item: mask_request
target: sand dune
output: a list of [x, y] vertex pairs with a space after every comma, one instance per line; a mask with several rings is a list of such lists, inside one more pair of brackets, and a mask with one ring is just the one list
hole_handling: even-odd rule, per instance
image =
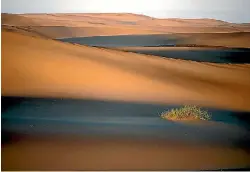
[[73, 37], [82, 36], [113, 35], [136, 34], [144, 34], [177, 33], [197, 33], [195, 32], [204, 33], [209, 32], [213, 33], [218, 32], [218, 33], [233, 32], [245, 32], [250, 31], [249, 25], [245, 24], [238, 24], [230, 23], [222, 21], [210, 19], [159, 19], [141, 15], [123, 13], [119, 14], [114, 13], [106, 14], [90, 14], [86, 13], [84, 14], [22, 14], [18, 15], [8, 14], [3, 14], [2, 24], [23, 27], [29, 26], [32, 30], [36, 31], [43, 35], [53, 38]]
[[60, 97], [66, 97], [117, 100], [124, 101], [134, 101], [158, 103], [193, 103], [206, 106], [243, 110], [250, 110], [250, 65], [216, 65], [209, 63], [200, 63], [187, 61], [168, 59], [161, 59], [160, 57], [148, 56], [114, 50], [81, 46], [33, 37], [23, 35], [16, 33], [2, 31], [2, 95]]
[[2, 30], [16, 32], [26, 35], [36, 36], [46, 38], [56, 38], [79, 37], [99, 36], [110, 35], [134, 35], [157, 34], [170, 34], [185, 43], [190, 44], [196, 44], [217, 46], [240, 47], [250, 47], [249, 41], [250, 35], [250, 27], [248, 23], [241, 24], [229, 23], [228, 22], [211, 19], [158, 19], [147, 16], [134, 14], [124, 13], [119, 14], [111, 13], [104, 14], [100, 13], [93, 14], [89, 13], [79, 14], [72, 14], [22, 14], [18, 15], [14, 14], [2, 14]]
[[[23, 14], [20, 16], [26, 17], [35, 21], [41, 26], [49, 25], [51, 26], [62, 25], [66, 25], [74, 27], [79, 26], [99, 25], [126, 26], [131, 26], [135, 27], [140, 26], [180, 26], [199, 27], [197, 26], [206, 27], [210, 26], [219, 27], [235, 27], [240, 26], [239, 24], [231, 23], [213, 19], [177, 19], [179, 18], [161, 19], [155, 18], [143, 15], [134, 14], [126, 13], [87, 13], [81, 14], [74, 14]], [[70, 20], [72, 22], [67, 22]]]
[[20, 15], [15, 14], [11, 14], [3, 13], [1, 15], [1, 22], [2, 22], [1, 24], [7, 25], [22, 26], [30, 26], [39, 25], [37, 24], [31, 19]]
[[242, 47], [249, 48], [250, 48], [250, 41], [249, 43], [250, 36], [250, 32], [237, 32], [233, 33], [195, 33], [179, 34], [175, 36], [178, 37], [180, 40], [182, 37], [182, 42], [188, 44], [206, 45], [211, 46], [218, 46], [233, 47], [244, 48]]
[[[208, 19], [196, 20], [169, 19], [168, 21], [156, 19], [141, 15], [127, 14], [56, 14], [8, 15], [4, 14], [2, 18], [2, 96], [19, 96], [94, 99], [170, 104], [195, 104], [210, 107], [224, 108], [238, 110], [250, 111], [250, 64], [224, 64], [202, 63], [182, 60], [166, 59], [116, 50], [83, 46], [55, 41], [50, 38], [104, 35], [135, 34], [154, 34], [176, 32], [234, 32], [240, 30], [232, 28], [230, 23]], [[117, 170], [166, 170], [209, 169], [246, 167], [249, 163], [249, 154], [244, 149], [218, 146], [178, 144], [159, 140], [142, 140], [110, 139], [76, 138], [70, 137], [61, 138], [51, 137], [46, 138], [38, 136], [28, 137], [18, 137], [18, 141], [2, 145], [3, 163], [3, 170]], [[172, 36], [180, 37], [188, 43], [225, 45], [230, 46], [248, 46], [249, 33], [238, 33], [194, 34], [173, 34]], [[249, 29], [247, 25], [239, 26], [242, 30]], [[133, 22], [140, 23], [134, 26]]]

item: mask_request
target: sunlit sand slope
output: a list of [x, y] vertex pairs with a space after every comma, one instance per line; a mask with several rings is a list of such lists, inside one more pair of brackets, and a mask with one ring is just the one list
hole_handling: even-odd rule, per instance
[[207, 63], [202, 63], [170, 59], [163, 59], [159, 57], [149, 56], [112, 50], [82, 46], [34, 37], [26, 36], [16, 33], [2, 31], [2, 95], [56, 97], [88, 98], [93, 99], [102, 99], [128, 101], [134, 101], [158, 103], [193, 103], [208, 106], [244, 110], [250, 110], [250, 65], [223, 65]]

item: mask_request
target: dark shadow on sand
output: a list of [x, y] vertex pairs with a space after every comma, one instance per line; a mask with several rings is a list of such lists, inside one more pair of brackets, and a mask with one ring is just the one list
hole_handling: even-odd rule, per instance
[[[226, 63], [250, 63], [250, 59], [248, 58], [250, 55], [250, 49], [244, 48], [237, 48], [215, 47], [209, 47], [205, 45], [190, 45], [192, 44], [187, 45], [183, 43], [181, 39], [172, 37], [168, 35], [123, 35], [119, 36], [104, 36], [82, 37], [59, 39], [58, 40], [71, 43], [91, 46], [98, 47], [105, 47], [109, 48], [120, 47], [144, 47], [140, 50], [126, 50], [126, 51], [138, 53], [142, 54], [159, 56], [169, 58], [173, 58], [185, 60], [189, 60], [201, 62]], [[152, 50], [145, 48], [147, 47], [200, 47], [200, 50], [191, 50], [193, 49], [185, 50]], [[203, 49], [204, 47], [210, 49]]]
[[[104, 101], [84, 100], [62, 99], [29, 98], [11, 97], [2, 97], [2, 107], [5, 109], [2, 114], [2, 130], [6, 132], [1, 137], [7, 143], [13, 139], [19, 137], [12, 137], [9, 133], [36, 135], [71, 135], [112, 137], [133, 138], [160, 139], [169, 140], [177, 142], [186, 142], [194, 144], [202, 144], [237, 145], [246, 148], [249, 140], [249, 134], [245, 126], [250, 124], [237, 119], [237, 114], [242, 113], [225, 110], [203, 108], [213, 115], [211, 121], [220, 124], [215, 126], [208, 125], [208, 126], [172, 122], [159, 118], [162, 112], [181, 106], [175, 105], [168, 105], [146, 104], [123, 102]], [[227, 126], [237, 127], [234, 129], [227, 129]], [[250, 115], [249, 113], [243, 113], [246, 115]]]

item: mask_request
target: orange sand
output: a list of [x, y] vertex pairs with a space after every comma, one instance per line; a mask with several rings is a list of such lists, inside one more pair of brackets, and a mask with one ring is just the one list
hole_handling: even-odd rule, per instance
[[182, 39], [186, 43], [206, 45], [211, 45], [237, 47], [237, 46], [244, 47], [250, 47], [249, 40], [250, 24], [240, 24], [230, 23], [222, 21], [210, 19], [159, 19], [141, 15], [123, 13], [123, 14], [109, 13], [111, 14], [23, 14], [19, 15], [9, 14], [2, 14], [2, 28], [5, 30], [9, 29], [26, 34], [40, 36], [48, 38], [57, 38], [74, 37], [89, 36], [112, 35], [144, 34], [168, 34], [179, 33], [174, 35], [177, 37]]
[[149, 56], [112, 50], [101, 48], [94, 48], [38, 38], [2, 31], [2, 95], [17, 96], [67, 97], [116, 100], [125, 101], [135, 101], [157, 103], [188, 103], [206, 106], [243, 110], [250, 110], [250, 65], [231, 65], [194, 62], [170, 59], [163, 59], [159, 57]]
[[250, 155], [240, 149], [218, 146], [194, 145], [190, 145], [183, 143], [173, 143], [169, 141], [149, 140], [141, 140], [135, 139], [131, 140], [121, 139], [95, 139], [87, 138], [83, 139], [70, 137], [68, 138], [58, 138], [54, 137], [46, 138], [30, 138], [28, 137], [4, 146], [2, 148], [2, 168], [5, 170], [211, 170], [246, 167], [250, 165]]

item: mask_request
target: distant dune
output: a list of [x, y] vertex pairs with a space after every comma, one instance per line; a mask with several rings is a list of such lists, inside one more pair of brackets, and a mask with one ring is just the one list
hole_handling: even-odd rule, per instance
[[[198, 32], [202, 33], [207, 32], [245, 32], [250, 31], [249, 25], [245, 24], [237, 24], [211, 19], [159, 19], [141, 15], [123, 13], [119, 14], [112, 13], [108, 14], [89, 14], [87, 13], [83, 14], [23, 14], [19, 15], [7, 14], [2, 14], [2, 24], [8, 25], [23, 26], [29, 26], [35, 29], [40, 29], [40, 32], [43, 32], [41, 28], [47, 27], [46, 34], [50, 29], [53, 33], [54, 27], [66, 27], [70, 30], [74, 31], [78, 31], [77, 33], [65, 33], [59, 36], [62, 37], [85, 36], [102, 35], [132, 34], [159, 33], [194, 33]], [[85, 34], [84, 30], [80, 33], [78, 32], [82, 29], [88, 29]], [[96, 28], [91, 32], [87, 31], [91, 28]], [[121, 29], [119, 32], [115, 31], [117, 29]], [[49, 36], [58, 37], [58, 35], [53, 36], [53, 34]]]
[[186, 44], [207, 45], [208, 46], [222, 46], [229, 47], [246, 48], [250, 48], [250, 32], [236, 32], [232, 33], [198, 33], [176, 34], [175, 36], [182, 40], [183, 43]]
[[2, 31], [2, 95], [9, 96], [18, 96], [63, 97], [98, 99], [160, 103], [194, 103], [199, 105], [250, 111], [250, 65], [223, 65], [207, 63], [202, 63], [170, 59], [163, 59], [159, 57], [149, 56], [113, 50], [76, 45], [22, 35], [19, 33], [14, 33]]
[[130, 35], [161, 34], [173, 34], [177, 37], [183, 39], [186, 43], [190, 44], [192, 43], [206, 45], [224, 46], [235, 47], [250, 47], [249, 39], [250, 37], [250, 27], [249, 23], [237, 24], [218, 20], [210, 19], [158, 19], [147, 16], [127, 13], [115, 14], [117, 13], [110, 13], [104, 14], [100, 13], [92, 14], [90, 13], [78, 14], [22, 14], [18, 15], [14, 14], [4, 14], [2, 16], [2, 30], [22, 33], [26, 35], [37, 36], [47, 38], [87, 37], [90, 36], [119, 35]]

